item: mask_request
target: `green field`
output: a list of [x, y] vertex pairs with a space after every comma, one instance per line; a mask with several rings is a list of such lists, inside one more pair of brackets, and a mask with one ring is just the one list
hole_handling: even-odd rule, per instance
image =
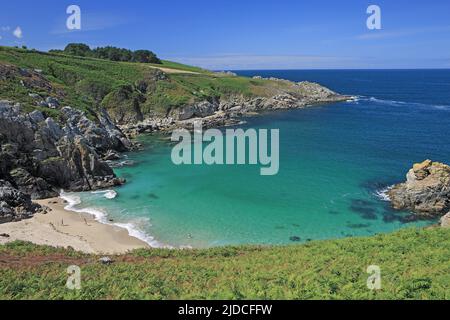
[[[57, 116], [58, 111], [44, 108], [37, 106], [36, 101], [28, 94], [38, 94], [45, 98], [49, 96], [58, 98], [63, 106], [67, 105], [81, 109], [93, 115], [99, 107], [104, 107], [115, 117], [132, 116], [137, 103], [144, 115], [164, 115], [170, 110], [187, 104], [210, 99], [234, 96], [270, 96], [282, 90], [290, 90], [289, 85], [275, 81], [252, 79], [215, 73], [195, 67], [163, 60], [161, 64], [150, 64], [126, 62], [117, 62], [93, 58], [71, 56], [57, 53], [49, 53], [6, 47], [0, 47], [0, 65], [11, 65], [28, 70], [39, 70], [44, 78], [49, 81], [50, 89], [40, 84], [28, 89], [22, 85], [23, 75], [17, 75], [8, 79], [0, 78], [0, 98], [19, 102], [29, 111], [36, 109], [46, 112], [52, 116]], [[158, 79], [158, 68], [168, 69], [163, 79]]]
[[[306, 244], [276, 247], [228, 247], [203, 250], [168, 250], [160, 249], [138, 250], [126, 255], [113, 257], [114, 264], [104, 265], [98, 262], [98, 256], [86, 255], [70, 250], [57, 249], [18, 242], [0, 247], [0, 299], [450, 299], [450, 230], [435, 228], [431, 229], [411, 229], [374, 237], [312, 242]], [[81, 290], [68, 290], [65, 285], [68, 276], [66, 272], [68, 265], [78, 265], [81, 269]], [[381, 270], [381, 289], [374, 291], [367, 289], [367, 280], [370, 275], [366, 273], [368, 265], [378, 265]]]

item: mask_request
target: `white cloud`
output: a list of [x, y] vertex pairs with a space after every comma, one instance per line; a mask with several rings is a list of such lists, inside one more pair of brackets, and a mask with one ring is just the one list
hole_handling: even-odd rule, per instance
[[13, 32], [13, 34], [16, 38], [21, 39], [23, 37], [23, 33], [21, 28], [20, 27], [20, 26], [16, 28]]
[[10, 31], [11, 28], [8, 26], [3, 26], [2, 25], [1, 30], [7, 32], [5, 31]]

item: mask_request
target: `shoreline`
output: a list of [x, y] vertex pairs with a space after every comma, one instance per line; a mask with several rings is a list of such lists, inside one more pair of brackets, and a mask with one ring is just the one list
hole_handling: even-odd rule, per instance
[[[127, 222], [119, 223], [114, 222], [108, 218], [108, 213], [98, 209], [89, 207], [76, 208], [83, 203], [79, 197], [70, 193], [66, 193], [62, 191], [58, 198], [62, 200], [65, 205], [63, 209], [71, 213], [85, 216], [86, 214], [97, 222], [103, 225], [105, 225], [126, 230], [129, 236], [145, 243], [152, 248], [173, 248], [170, 246], [161, 244], [151, 236], [140, 230], [131, 221]], [[117, 191], [107, 189], [103, 190], [90, 191], [91, 193], [100, 194], [109, 199], [114, 199], [117, 195]]]
[[16, 222], [5, 223], [0, 225], [0, 234], [9, 234], [8, 238], [4, 237], [0, 237], [0, 245], [18, 240], [30, 242], [40, 245], [46, 245], [54, 247], [62, 247], [67, 248], [71, 247], [77, 251], [94, 254], [123, 254], [135, 249], [146, 248], [151, 248], [150, 244], [131, 235], [126, 227], [122, 227], [110, 224], [103, 223], [97, 220], [95, 216], [87, 213], [72, 211], [65, 208], [71, 205], [61, 198], [52, 198], [48, 199], [35, 201], [37, 203], [50, 209], [47, 214], [38, 213], [32, 218]]

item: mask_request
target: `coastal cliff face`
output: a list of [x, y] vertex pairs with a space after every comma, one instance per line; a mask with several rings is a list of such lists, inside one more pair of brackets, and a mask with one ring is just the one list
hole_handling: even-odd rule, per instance
[[194, 120], [202, 120], [204, 127], [216, 127], [236, 124], [240, 122], [242, 117], [260, 112], [272, 110], [294, 109], [303, 108], [317, 104], [339, 102], [351, 99], [351, 97], [341, 95], [318, 84], [304, 81], [297, 83], [286, 80], [273, 78], [269, 80], [279, 82], [286, 86], [281, 89], [272, 91], [273, 96], [265, 97], [246, 97], [242, 95], [234, 95], [211, 99], [188, 105], [172, 110], [164, 117], [157, 116], [153, 117], [149, 117], [141, 121], [136, 122], [122, 123], [119, 125], [124, 132], [131, 136], [135, 136], [143, 133], [159, 131], [169, 131], [178, 128], [192, 128]]
[[30, 218], [34, 213], [44, 210], [41, 206], [32, 202], [30, 196], [18, 190], [11, 185], [8, 181], [0, 180], [0, 224], [8, 222], [17, 221], [24, 219]]
[[130, 142], [112, 123], [106, 113], [100, 113], [98, 123], [88, 119], [81, 111], [66, 107], [61, 110], [61, 124], [39, 111], [28, 113], [22, 112], [20, 105], [14, 105], [6, 101], [0, 101], [0, 179], [10, 182], [11, 186], [35, 199], [47, 198], [57, 196], [61, 189], [76, 191], [90, 190], [118, 185], [124, 182], [115, 177], [113, 170], [102, 160], [102, 156], [114, 151], [125, 151], [130, 146]]
[[259, 111], [300, 108], [315, 104], [343, 101], [350, 98], [338, 94], [318, 84], [309, 82], [301, 82], [297, 83], [286, 80], [272, 78], [272, 81], [276, 81], [281, 82], [286, 85], [289, 90], [284, 89], [274, 92], [268, 97], [262, 97], [250, 98], [242, 96], [232, 96], [210, 101], [203, 101], [197, 104], [185, 106], [176, 110], [171, 112], [169, 115], [178, 120], [182, 121], [197, 117], [201, 118], [214, 115], [218, 112], [223, 112], [227, 114], [242, 114]]
[[421, 218], [433, 218], [440, 217], [447, 213], [450, 209], [450, 166], [435, 161], [427, 160], [419, 164], [415, 164], [412, 169], [408, 172], [406, 182], [394, 186], [388, 193], [390, 199], [394, 208], [400, 210], [408, 210], [412, 211]]

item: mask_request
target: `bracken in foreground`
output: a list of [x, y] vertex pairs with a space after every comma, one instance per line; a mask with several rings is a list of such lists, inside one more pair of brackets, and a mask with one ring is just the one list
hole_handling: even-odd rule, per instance
[[[252, 246], [216, 248], [204, 250], [164, 250], [160, 249], [138, 250], [126, 255], [111, 257], [114, 263], [102, 264], [97, 256], [80, 254], [72, 250], [55, 249], [18, 242], [0, 247], [0, 299], [7, 299], [450, 299], [450, 230], [438, 228], [426, 229], [408, 229], [391, 234], [362, 238], [312, 242], [306, 244], [277, 247], [256, 247]], [[81, 269], [82, 290], [68, 290], [65, 285], [68, 277], [67, 267], [71, 265], [78, 265]], [[381, 270], [381, 290], [373, 291], [368, 289], [367, 280], [370, 275], [365, 272], [370, 265], [378, 265]]]

